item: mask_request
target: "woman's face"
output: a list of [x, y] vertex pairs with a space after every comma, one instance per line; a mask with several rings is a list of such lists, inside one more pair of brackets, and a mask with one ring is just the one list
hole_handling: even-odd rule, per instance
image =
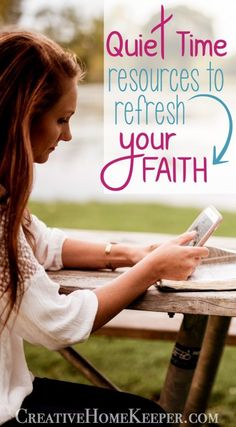
[[32, 125], [31, 134], [31, 140], [34, 162], [39, 163], [43, 163], [47, 161], [51, 152], [54, 151], [60, 141], [70, 141], [72, 137], [71, 135], [69, 123], [70, 118], [75, 112], [77, 101], [77, 78], [73, 79], [66, 79], [64, 85], [64, 93], [56, 104], [49, 111], [44, 114]]

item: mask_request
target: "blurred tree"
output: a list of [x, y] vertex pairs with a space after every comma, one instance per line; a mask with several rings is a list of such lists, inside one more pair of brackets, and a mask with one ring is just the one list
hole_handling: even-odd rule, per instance
[[90, 54], [88, 58], [88, 66], [90, 79], [95, 82], [99, 82], [103, 80], [103, 72], [104, 58], [103, 39], [104, 25], [103, 18], [95, 18], [91, 23], [89, 30], [88, 38], [89, 42], [89, 48]]
[[46, 34], [50, 37], [58, 42], [70, 43], [70, 42], [74, 37], [78, 32], [81, 36], [81, 20], [76, 14], [74, 8], [69, 7], [57, 12], [49, 8], [44, 7], [35, 13], [34, 19], [35, 23], [35, 27]]
[[0, 3], [0, 25], [7, 25], [16, 24], [19, 20], [22, 14], [22, 0], [1, 0]]
[[75, 8], [67, 7], [56, 13], [52, 10], [47, 8], [40, 9], [35, 16], [35, 22], [38, 29], [65, 47], [75, 52], [80, 59], [86, 71], [86, 81], [99, 82], [103, 80], [103, 18], [95, 18], [88, 23], [82, 21], [81, 17], [77, 15]]

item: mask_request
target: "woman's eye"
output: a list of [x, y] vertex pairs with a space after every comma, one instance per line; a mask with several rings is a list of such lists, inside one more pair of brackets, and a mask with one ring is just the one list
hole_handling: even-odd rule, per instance
[[70, 120], [66, 119], [60, 118], [62, 119], [58, 119], [58, 122], [59, 124], [68, 123], [69, 121]]

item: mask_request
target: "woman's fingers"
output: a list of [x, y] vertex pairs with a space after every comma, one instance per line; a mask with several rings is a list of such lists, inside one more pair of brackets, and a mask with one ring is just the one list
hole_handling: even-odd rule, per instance
[[[189, 254], [197, 258], [208, 257], [209, 255], [209, 251], [207, 247], [201, 246], [190, 246], [188, 247], [189, 251]], [[187, 232], [181, 235], [176, 239], [175, 238], [175, 243], [176, 243], [182, 246], [188, 244], [186, 243], [190, 243], [196, 236], [196, 231], [190, 231], [192, 232]]]
[[186, 232], [182, 234], [177, 238], [173, 241], [176, 241], [174, 242], [180, 245], [184, 245], [191, 242], [196, 236], [196, 231], [192, 231], [190, 232]]
[[205, 258], [209, 256], [209, 250], [208, 248], [203, 246], [198, 246], [200, 247], [188, 247], [190, 256], [192, 256], [196, 258]]

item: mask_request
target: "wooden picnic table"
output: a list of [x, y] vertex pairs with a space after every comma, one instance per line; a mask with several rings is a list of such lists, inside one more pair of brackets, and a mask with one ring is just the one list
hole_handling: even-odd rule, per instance
[[[176, 313], [184, 313], [183, 319], [171, 357], [160, 399], [160, 403], [168, 413], [182, 413], [186, 421], [184, 425], [188, 426], [188, 414], [193, 413], [202, 413], [206, 410], [209, 397], [224, 347], [231, 318], [236, 316], [236, 291], [179, 292], [169, 293], [159, 291], [155, 286], [151, 286], [145, 293], [131, 304], [128, 309], [170, 313], [170, 317]], [[125, 270], [119, 269], [113, 272], [107, 271], [92, 271], [64, 270], [49, 273], [52, 279], [60, 283], [62, 292], [68, 293], [76, 289], [91, 289], [106, 284]], [[93, 241], [115, 241], [130, 244], [150, 243], [164, 241], [175, 236], [146, 233], [84, 231], [66, 230], [71, 237]], [[207, 242], [212, 246], [228, 248], [236, 248], [236, 240], [228, 238], [212, 238]]]

